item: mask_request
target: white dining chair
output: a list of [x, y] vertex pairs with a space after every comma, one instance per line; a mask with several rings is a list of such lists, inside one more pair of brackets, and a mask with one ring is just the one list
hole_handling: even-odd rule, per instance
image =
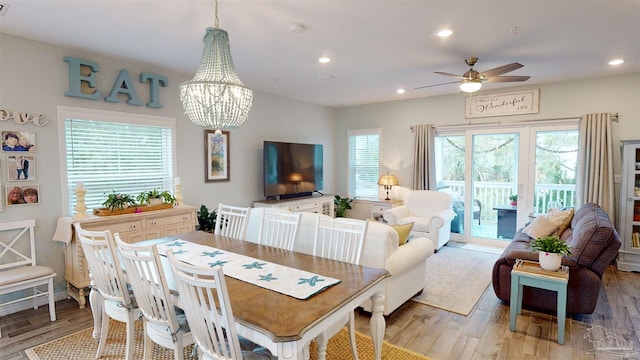
[[199, 359], [212, 360], [258, 359], [275, 359], [268, 350], [253, 343], [239, 336], [237, 332], [231, 304], [222, 267], [218, 266], [213, 268], [190, 265], [176, 258], [172, 251], [168, 251], [167, 255], [176, 283], [177, 288], [198, 352]]
[[167, 279], [162, 267], [158, 251], [155, 245], [150, 246], [131, 244], [126, 243], [120, 239], [119, 234], [115, 232], [114, 237], [124, 263], [128, 279], [143, 317], [144, 329], [144, 359], [152, 359], [152, 342], [162, 346], [174, 350], [176, 360], [184, 360], [183, 348], [194, 343], [185, 315], [177, 313], [167, 283]]
[[214, 234], [231, 237], [236, 239], [245, 240], [250, 212], [251, 208], [233, 206], [220, 203], [218, 207], [216, 221], [214, 230]]
[[295, 241], [298, 234], [302, 214], [282, 211], [265, 209], [262, 214], [259, 228], [258, 239], [259, 244], [271, 246], [292, 251], [294, 247]]
[[81, 245], [89, 269], [92, 282], [92, 291], [98, 291], [102, 299], [102, 320], [101, 333], [95, 358], [100, 358], [104, 351], [108, 335], [110, 318], [125, 323], [126, 327], [126, 338], [125, 359], [132, 360], [135, 342], [134, 337], [134, 325], [140, 314], [139, 310], [128, 288], [116, 247], [111, 231], [88, 231], [83, 229], [79, 223], [74, 224], [77, 238]]
[[[38, 309], [39, 298], [46, 297], [48, 302], [50, 321], [56, 321], [55, 301], [53, 280], [57, 275], [51, 268], [36, 264], [35, 219], [0, 222], [0, 309], [27, 300], [32, 300], [34, 309]], [[23, 290], [23, 295], [16, 297], [16, 293]], [[5, 297], [6, 294], [13, 294], [12, 297]], [[32, 292], [25, 292], [28, 288]], [[41, 289], [46, 286], [46, 290]]]
[[[334, 218], [323, 216], [318, 216], [316, 220], [313, 247], [313, 255], [334, 260], [360, 265], [365, 241], [368, 222], [360, 220], [344, 218]], [[318, 346], [318, 360], [322, 360], [326, 359], [326, 352], [328, 340], [344, 327], [347, 323], [353, 359], [358, 359], [355, 335], [355, 316], [352, 310], [348, 317], [344, 317], [331, 326], [315, 339]]]

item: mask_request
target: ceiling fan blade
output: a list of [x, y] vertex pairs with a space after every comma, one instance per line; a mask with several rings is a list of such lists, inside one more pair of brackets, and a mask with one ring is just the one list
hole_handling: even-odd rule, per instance
[[441, 83], [439, 84], [429, 85], [413, 88], [416, 90], [426, 88], [439, 86], [444, 85], [452, 84], [456, 83], [460, 83], [460, 81], [455, 81], [453, 82]]
[[443, 72], [435, 72], [433, 73], [445, 76], [458, 78], [462, 79], [463, 77], [464, 76]]
[[494, 76], [489, 78], [488, 78], [487, 82], [513, 82], [524, 81], [528, 80], [531, 76]]
[[516, 70], [525, 66], [519, 63], [512, 63], [510, 64], [509, 64], [498, 67], [481, 72], [480, 71], [480, 76], [483, 76], [488, 78], [499, 75]]

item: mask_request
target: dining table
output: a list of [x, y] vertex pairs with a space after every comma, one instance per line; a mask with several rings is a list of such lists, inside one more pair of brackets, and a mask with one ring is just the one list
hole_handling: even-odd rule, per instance
[[[370, 326], [375, 360], [381, 359], [382, 344], [386, 325], [383, 315], [384, 305], [384, 283], [389, 274], [387, 270], [357, 265], [263, 245], [201, 231], [194, 231], [137, 243], [147, 245], [164, 243], [178, 240], [206, 246], [265, 261], [337, 279], [338, 283], [322, 290], [305, 299], [300, 299], [225, 275], [226, 282], [238, 334], [268, 349], [280, 359], [308, 359], [308, 344], [337, 322], [346, 317], [366, 300], [370, 299], [372, 303]], [[99, 339], [101, 326], [101, 300], [98, 291], [90, 291], [90, 303], [94, 320], [94, 338]], [[161, 255], [162, 268], [167, 276], [170, 289], [176, 289], [172, 273], [167, 258]], [[179, 294], [175, 292], [176, 305], [180, 305]]]

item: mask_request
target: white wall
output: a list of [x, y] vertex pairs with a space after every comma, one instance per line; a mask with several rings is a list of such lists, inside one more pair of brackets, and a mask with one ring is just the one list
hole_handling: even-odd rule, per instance
[[[535, 88], [540, 88], [540, 110], [538, 114], [474, 119], [465, 119], [465, 93], [375, 104], [338, 109], [336, 125], [336, 154], [347, 154], [347, 131], [357, 129], [382, 128], [381, 143], [381, 173], [388, 171], [397, 176], [400, 186], [392, 188], [392, 198], [399, 199], [404, 192], [411, 187], [413, 162], [413, 134], [410, 130], [410, 125], [423, 124], [447, 125], [487, 123], [579, 117], [583, 114], [609, 112], [619, 114], [619, 122], [613, 123], [614, 169], [616, 174], [620, 174], [620, 153], [617, 148], [621, 139], [640, 139], [640, 72], [621, 75], [559, 83], [551, 83], [538, 86], [527, 86], [491, 91], [490, 84], [477, 94], [496, 93]], [[340, 194], [347, 194], [347, 157], [337, 156], [336, 161], [336, 191]], [[379, 195], [384, 196], [382, 186]]]
[[[40, 205], [5, 206], [0, 215], [1, 221], [29, 218], [36, 218], [37, 252], [38, 262], [53, 268], [59, 274], [55, 280], [57, 292], [65, 289], [63, 244], [50, 240], [54, 234], [56, 221], [63, 214], [60, 176], [65, 170], [59, 165], [59, 154], [57, 105], [172, 117], [176, 117], [177, 175], [181, 177], [184, 203], [198, 207], [202, 203], [213, 209], [220, 201], [247, 207], [255, 200], [263, 200], [262, 161], [262, 145], [263, 140], [319, 143], [324, 145], [324, 190], [331, 193], [334, 189], [334, 173], [332, 165], [334, 157], [334, 109], [301, 102], [254, 91], [253, 107], [248, 120], [242, 127], [230, 132], [230, 182], [204, 183], [204, 130], [194, 125], [184, 116], [178, 93], [178, 84], [191, 78], [194, 74], [177, 74], [158, 67], [110, 58], [97, 54], [56, 47], [51, 45], [0, 34], [0, 108], [13, 112], [43, 113], [49, 122], [45, 127], [37, 127], [30, 123], [19, 125], [11, 121], [0, 121], [0, 130], [28, 131], [36, 134], [37, 146], [36, 160], [37, 182], [40, 187]], [[119, 72], [124, 67], [136, 84], [141, 71], [168, 77], [169, 86], [160, 90], [160, 102], [165, 106], [161, 109], [127, 105], [123, 98], [120, 103], [108, 103], [101, 99], [108, 95]], [[96, 86], [103, 92], [100, 100], [89, 100], [64, 96], [64, 92], [68, 90], [68, 64], [62, 60], [67, 55], [99, 63]], [[6, 153], [0, 152], [1, 186], [24, 183], [7, 183], [6, 164]], [[135, 87], [143, 103], [148, 101], [148, 86], [141, 84]]]

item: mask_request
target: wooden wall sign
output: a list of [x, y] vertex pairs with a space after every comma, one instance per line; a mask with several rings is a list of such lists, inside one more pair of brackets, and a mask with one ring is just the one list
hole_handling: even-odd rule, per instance
[[49, 121], [44, 119], [45, 114], [37, 113], [15, 112], [11, 112], [8, 110], [0, 108], [0, 121], [7, 121], [12, 119], [17, 124], [22, 125], [31, 122], [35, 125], [40, 127], [46, 125]]
[[504, 93], [480, 95], [467, 97], [466, 102], [466, 109], [465, 118], [476, 118], [513, 115], [532, 114], [539, 112], [539, 89], [532, 89], [521, 91]]

